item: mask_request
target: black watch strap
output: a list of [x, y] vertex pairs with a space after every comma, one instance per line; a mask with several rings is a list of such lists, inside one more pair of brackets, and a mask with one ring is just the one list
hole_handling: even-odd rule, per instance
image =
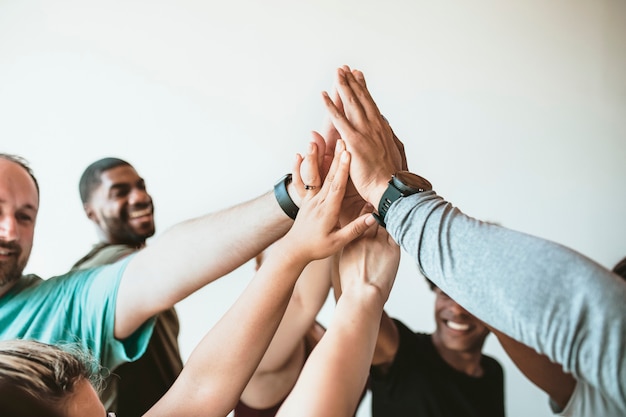
[[393, 185], [393, 181], [389, 180], [388, 186], [383, 195], [379, 203], [378, 210], [378, 214], [374, 213], [373, 214], [378, 223], [383, 227], [386, 227], [385, 218], [388, 211], [393, 202], [403, 196], [403, 193]]
[[291, 219], [295, 219], [299, 210], [298, 206], [294, 203], [289, 194], [287, 190], [287, 185], [291, 182], [292, 178], [292, 174], [289, 173], [284, 176], [275, 184], [274, 189], [274, 193], [278, 203], [281, 208]]

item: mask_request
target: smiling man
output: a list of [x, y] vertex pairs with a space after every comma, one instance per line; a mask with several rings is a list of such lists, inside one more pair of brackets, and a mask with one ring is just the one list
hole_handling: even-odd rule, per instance
[[[147, 239], [155, 234], [154, 211], [153, 201], [147, 190], [144, 179], [138, 174], [132, 165], [122, 159], [107, 157], [94, 162], [86, 168], [80, 179], [79, 186], [80, 195], [86, 215], [95, 225], [100, 240], [93, 249], [73, 266], [73, 270], [91, 268], [115, 262], [145, 247]], [[181, 371], [183, 366], [178, 343], [179, 323], [176, 311], [173, 307], [157, 315], [154, 330], [145, 354], [135, 362], [124, 364], [114, 370], [102, 395], [102, 399], [107, 409], [129, 417], [142, 416], [169, 389]]]
[[372, 393], [372, 413], [373, 417], [416, 416], [440, 417], [447, 416], [467, 416], [504, 417], [504, 384], [502, 367], [496, 360], [482, 353], [482, 347], [490, 331], [482, 322], [473, 316], [432, 283], [428, 281], [436, 296], [434, 310], [436, 329], [433, 334], [415, 333], [400, 321], [383, 314], [371, 371], [370, 386]]

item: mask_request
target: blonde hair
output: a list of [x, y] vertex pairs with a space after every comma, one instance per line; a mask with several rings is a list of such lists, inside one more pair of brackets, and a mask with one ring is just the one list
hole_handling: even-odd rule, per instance
[[92, 356], [84, 352], [79, 345], [71, 345], [55, 346], [32, 340], [9, 340], [0, 342], [0, 411], [14, 406], [17, 395], [31, 404], [25, 405], [25, 407], [45, 409], [49, 411], [56, 410], [60, 413], [66, 407], [66, 402], [74, 392], [78, 383], [84, 380], [91, 382], [95, 389], [100, 390], [102, 383], [99, 366]]

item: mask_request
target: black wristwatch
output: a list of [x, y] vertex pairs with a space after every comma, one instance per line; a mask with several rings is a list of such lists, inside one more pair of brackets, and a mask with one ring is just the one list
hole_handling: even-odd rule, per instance
[[278, 203], [283, 211], [292, 219], [296, 220], [295, 219], [299, 210], [298, 206], [294, 203], [287, 191], [287, 185], [291, 182], [292, 178], [292, 174], [289, 173], [284, 176], [275, 184], [274, 189], [274, 193]]
[[421, 192], [432, 190], [432, 186], [430, 182], [422, 177], [408, 171], [397, 171], [388, 183], [388, 186], [381, 199], [378, 206], [378, 214], [373, 215], [381, 226], [386, 227], [385, 217], [392, 203], [401, 198]]

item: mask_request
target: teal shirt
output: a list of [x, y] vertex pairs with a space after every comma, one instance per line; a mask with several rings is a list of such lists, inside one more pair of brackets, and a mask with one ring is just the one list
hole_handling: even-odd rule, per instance
[[115, 340], [114, 333], [115, 306], [120, 280], [132, 255], [116, 263], [97, 268], [72, 272], [45, 280], [33, 275], [23, 276], [17, 284], [0, 299], [0, 340], [32, 339], [51, 344], [73, 343], [80, 345], [95, 357], [104, 368], [112, 369], [125, 362], [134, 361], [144, 353], [153, 330], [154, 320], [149, 320], [132, 335], [123, 341]]

